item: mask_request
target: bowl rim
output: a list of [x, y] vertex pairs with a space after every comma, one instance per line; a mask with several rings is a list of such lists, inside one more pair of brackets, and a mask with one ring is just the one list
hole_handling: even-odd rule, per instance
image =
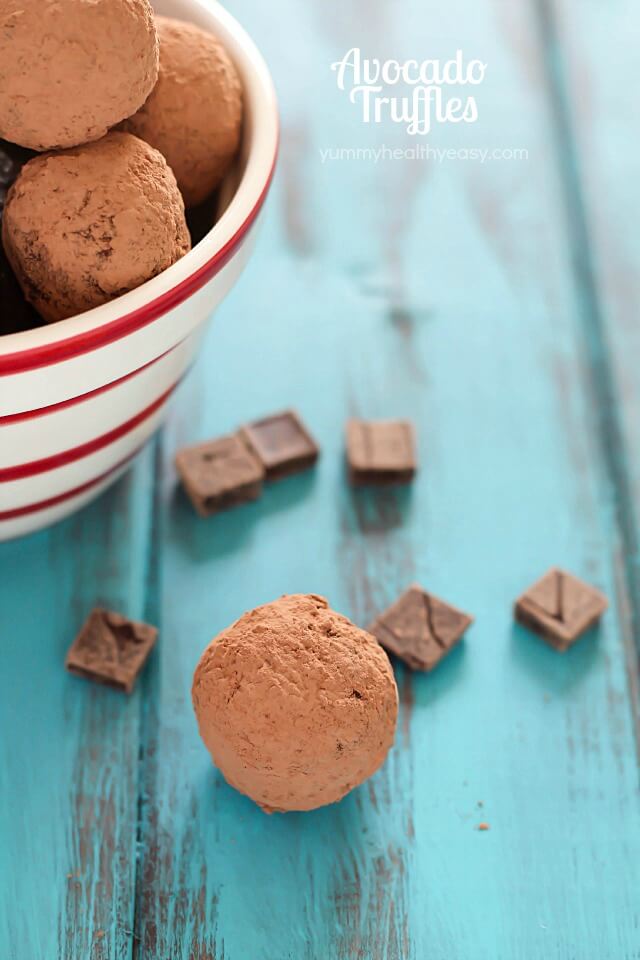
[[112, 343], [145, 327], [194, 294], [224, 267], [239, 247], [260, 212], [272, 181], [277, 158], [279, 138], [279, 119], [275, 90], [268, 67], [253, 41], [236, 19], [215, 0], [188, 0], [207, 19], [228, 48], [241, 74], [244, 86], [245, 110], [251, 114], [251, 138], [245, 169], [228, 207], [213, 227], [195, 247], [169, 268], [137, 288], [112, 301], [70, 318], [16, 333], [0, 335], [0, 377], [30, 371], [76, 357]]

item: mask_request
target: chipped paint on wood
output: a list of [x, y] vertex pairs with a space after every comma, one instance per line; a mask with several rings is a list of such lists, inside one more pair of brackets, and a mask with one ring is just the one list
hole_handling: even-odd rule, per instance
[[[537, 1], [518, 3], [458, 0], [402, 0], [399, 6], [353, 0], [336, 9], [284, 0], [276, 30], [271, 6], [238, 0], [231, 7], [255, 36], [275, 72], [288, 137], [256, 258], [215, 321], [193, 374], [176, 399], [157, 471], [148, 452], [117, 490], [55, 530], [0, 548], [0, 636], [3, 642], [0, 757], [0, 953], [9, 960], [371, 960], [445, 958], [621, 960], [637, 952], [640, 835], [634, 731], [638, 715], [634, 569], [636, 462], [639, 410], [633, 269], [637, 250], [626, 146], [630, 111], [619, 107], [633, 93], [635, 7], [544, 0], [557, 19], [556, 57], [566, 57], [567, 104], [584, 165], [582, 194], [601, 298], [602, 330], [585, 324], [584, 291], [576, 297], [575, 238], [568, 229], [565, 201], [572, 177], [555, 130], [544, 38], [535, 32]], [[305, 815], [267, 816], [221, 781], [199, 742], [190, 704], [190, 675], [206, 642], [247, 608], [288, 591], [320, 592], [363, 626], [413, 579], [477, 616], [463, 644], [428, 677], [397, 670], [402, 707], [396, 746], [378, 775], [337, 805]], [[320, 165], [318, 147], [403, 143], [400, 130], [358, 126], [347, 98], [337, 100], [329, 67], [355, 41], [375, 57], [449, 56], [457, 47], [480, 54], [489, 66], [475, 127], [438, 129], [438, 146], [520, 146], [529, 149], [529, 163], [435, 163], [406, 170], [402, 163]], [[316, 471], [269, 487], [260, 502], [202, 524], [178, 494], [171, 461], [176, 447], [287, 406], [297, 406], [324, 449]], [[162, 627], [158, 649], [137, 693], [128, 701], [62, 674], [63, 655], [79, 621], [98, 597], [134, 614], [153, 609]], [[561, 658], [511, 621], [511, 600], [551, 563], [560, 563], [604, 587], [612, 603], [601, 627]], [[345, 484], [342, 426], [348, 411], [371, 417], [412, 415], [419, 425], [420, 475], [407, 491], [350, 491]], [[616, 466], [593, 428], [603, 394], [597, 355], [610, 366], [620, 412]], [[579, 111], [579, 87], [588, 69], [591, 111]], [[612, 522], [612, 505], [623, 494], [623, 525]]]

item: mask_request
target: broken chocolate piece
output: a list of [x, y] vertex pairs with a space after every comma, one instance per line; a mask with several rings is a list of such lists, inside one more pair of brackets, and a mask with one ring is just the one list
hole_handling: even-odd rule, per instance
[[258, 499], [262, 492], [264, 468], [238, 435], [234, 434], [204, 443], [185, 448], [177, 452], [175, 463], [185, 488], [196, 510], [201, 516], [206, 517], [235, 506]]
[[413, 585], [390, 607], [367, 628], [386, 650], [405, 662], [413, 670], [431, 671], [461, 638], [473, 621], [472, 617], [432, 595], [417, 585]]
[[319, 448], [295, 411], [290, 410], [248, 424], [241, 429], [241, 436], [257, 456], [265, 468], [267, 481], [273, 481], [306, 470], [315, 464], [319, 455]]
[[350, 481], [353, 486], [372, 485], [383, 485], [407, 483], [412, 480], [417, 469], [414, 432], [411, 422], [405, 420], [367, 421], [356, 419], [350, 419], [347, 424], [347, 457]]
[[69, 650], [65, 662], [66, 669], [76, 675], [129, 693], [133, 690], [136, 680], [156, 641], [158, 633], [156, 628], [145, 623], [130, 620], [117, 613], [97, 608], [92, 611]]
[[596, 623], [608, 606], [607, 598], [597, 589], [563, 570], [553, 568], [521, 595], [515, 603], [514, 612], [518, 621], [542, 637], [558, 651], [564, 652], [590, 627]]

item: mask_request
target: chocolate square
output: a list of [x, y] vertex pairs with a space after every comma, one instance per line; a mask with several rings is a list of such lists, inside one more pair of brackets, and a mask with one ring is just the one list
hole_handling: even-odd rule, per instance
[[385, 649], [402, 660], [413, 670], [431, 671], [459, 641], [473, 621], [472, 617], [434, 596], [417, 585], [413, 585], [367, 628]]
[[318, 460], [319, 448], [295, 411], [289, 410], [253, 422], [243, 427], [241, 431], [242, 437], [263, 464], [268, 481], [276, 480], [308, 469]]
[[235, 506], [257, 499], [262, 493], [264, 470], [261, 464], [238, 435], [234, 434], [204, 443], [181, 449], [176, 456], [175, 463], [185, 488], [196, 510], [201, 516], [206, 517]]
[[346, 432], [347, 442], [347, 458], [350, 482], [353, 486], [401, 484], [411, 482], [417, 469], [413, 423], [406, 420], [367, 421], [356, 419], [350, 419], [347, 424]]
[[145, 663], [156, 641], [158, 633], [156, 628], [145, 623], [130, 620], [117, 613], [97, 608], [92, 611], [69, 650], [65, 662], [66, 669], [76, 675], [129, 693], [133, 690], [137, 677]]
[[514, 609], [515, 616], [518, 621], [542, 637], [558, 651], [564, 652], [590, 627], [596, 623], [608, 606], [607, 598], [597, 589], [569, 573], [557, 568], [552, 568], [517, 599]]

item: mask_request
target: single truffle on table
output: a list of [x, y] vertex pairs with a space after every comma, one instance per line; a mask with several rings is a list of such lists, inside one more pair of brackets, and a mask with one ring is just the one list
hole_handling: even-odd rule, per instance
[[215, 763], [230, 784], [253, 799], [266, 812], [312, 809], [338, 801], [380, 768], [394, 740], [398, 708], [398, 694], [389, 659], [373, 637], [330, 608], [325, 598], [313, 595], [289, 595], [247, 613], [213, 640], [202, 656], [194, 674], [192, 696], [201, 736]]
[[174, 176], [161, 154], [131, 134], [112, 132], [99, 141], [56, 154], [39, 155], [26, 164], [9, 191], [2, 223], [4, 249], [26, 297], [49, 323], [81, 313], [134, 289], [173, 264], [191, 248], [183, 204]]
[[242, 119], [242, 88], [237, 72], [223, 45], [216, 37], [192, 24], [158, 16], [156, 22], [160, 46], [160, 65], [158, 81], [152, 93], [139, 111], [124, 123], [123, 128], [147, 141], [164, 155], [174, 172], [187, 207], [198, 205], [217, 187], [227, 172], [239, 145]]
[[112, 127], [136, 111], [153, 89], [158, 74], [158, 45], [151, 4], [145, 0], [0, 0], [0, 137], [37, 150], [60, 149], [99, 139]]

